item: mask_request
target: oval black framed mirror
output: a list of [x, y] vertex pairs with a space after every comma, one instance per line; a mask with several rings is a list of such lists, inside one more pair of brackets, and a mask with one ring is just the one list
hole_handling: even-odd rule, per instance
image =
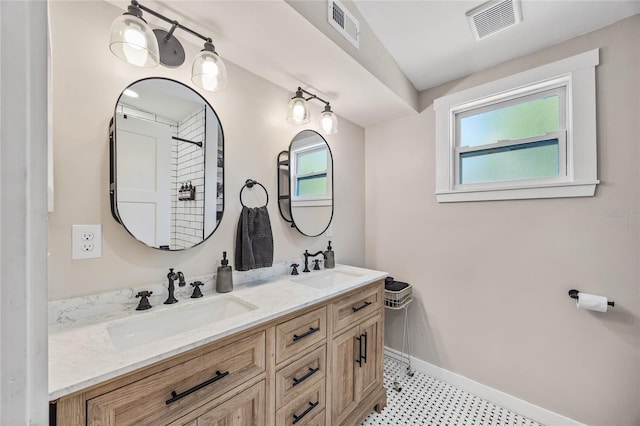
[[213, 234], [221, 221], [224, 210], [224, 133], [218, 116], [209, 103], [193, 89], [175, 80], [154, 77], [136, 81], [124, 89], [117, 101], [110, 125], [110, 194], [112, 215], [134, 238], [150, 247], [165, 250], [184, 250], [200, 244]]
[[331, 150], [327, 142], [320, 134], [312, 130], [303, 130], [294, 137], [289, 146], [289, 150], [281, 152], [278, 157], [278, 176], [279, 208], [281, 216], [301, 233], [307, 236], [316, 237], [325, 232], [331, 223], [334, 209], [333, 184], [333, 159]]

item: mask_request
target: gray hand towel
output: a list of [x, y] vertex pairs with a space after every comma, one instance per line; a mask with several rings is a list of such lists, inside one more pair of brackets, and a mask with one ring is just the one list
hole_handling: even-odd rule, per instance
[[272, 266], [273, 260], [273, 238], [269, 215], [266, 206], [254, 208], [243, 207], [238, 224], [235, 252], [235, 266], [237, 271], [246, 271], [252, 269]]

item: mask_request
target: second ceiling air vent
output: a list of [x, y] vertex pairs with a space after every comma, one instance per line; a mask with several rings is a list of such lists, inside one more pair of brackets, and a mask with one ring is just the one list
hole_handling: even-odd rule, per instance
[[337, 31], [357, 48], [359, 48], [359, 35], [360, 33], [358, 20], [345, 7], [339, 0], [328, 0], [328, 21]]
[[477, 7], [467, 12], [466, 15], [469, 21], [469, 25], [476, 40], [480, 40], [512, 26], [522, 21], [521, 5], [520, 0], [492, 0]]

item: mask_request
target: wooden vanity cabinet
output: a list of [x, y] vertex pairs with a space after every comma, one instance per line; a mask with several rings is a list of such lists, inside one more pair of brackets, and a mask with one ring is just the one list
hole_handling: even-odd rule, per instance
[[[334, 303], [332, 307], [334, 323], [342, 327], [334, 332], [331, 355], [331, 425], [351, 425], [360, 420], [374, 407], [380, 412], [386, 404], [386, 395], [383, 385], [383, 348], [384, 312], [382, 304], [382, 287], [366, 290]], [[372, 308], [363, 316], [362, 310]], [[343, 324], [352, 324], [348, 328]]]
[[334, 426], [359, 424], [374, 407], [379, 411], [386, 405], [386, 393], [382, 383], [384, 314], [382, 280], [324, 302], [288, 314], [247, 330], [65, 397], [57, 401], [57, 426], [126, 426], [131, 425], [212, 426]]

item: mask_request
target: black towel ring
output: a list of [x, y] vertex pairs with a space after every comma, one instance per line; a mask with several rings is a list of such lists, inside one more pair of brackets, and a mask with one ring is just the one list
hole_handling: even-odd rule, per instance
[[242, 193], [246, 187], [247, 188], [251, 189], [254, 185], [259, 185], [265, 191], [266, 197], [266, 201], [265, 206], [267, 206], [268, 205], [269, 197], [268, 193], [265, 187], [260, 183], [252, 179], [247, 179], [240, 191], [239, 197], [241, 205], [246, 208], [242, 200]]

